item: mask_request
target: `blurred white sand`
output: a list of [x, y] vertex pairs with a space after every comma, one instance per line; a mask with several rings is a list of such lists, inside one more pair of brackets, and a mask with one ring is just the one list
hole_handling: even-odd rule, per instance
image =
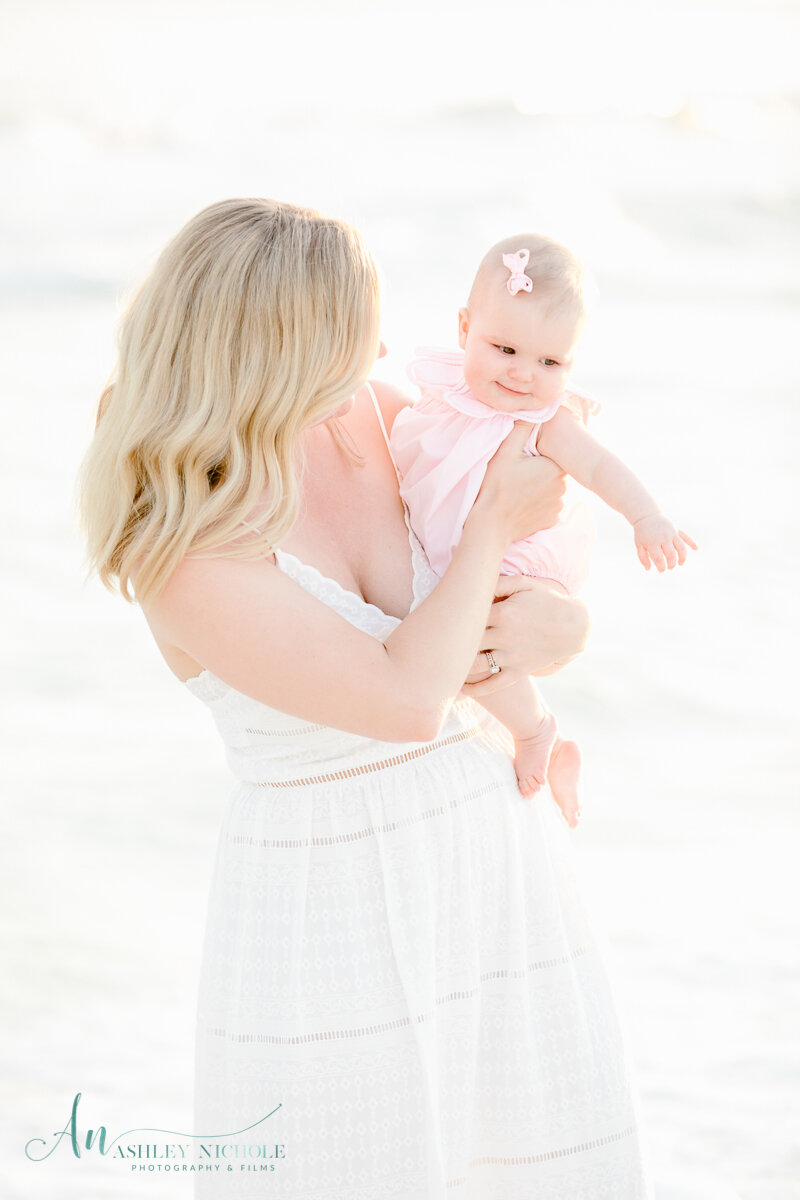
[[[575, 376], [604, 401], [595, 432], [631, 463], [702, 548], [685, 569], [660, 578], [640, 570], [626, 523], [588, 498], [598, 525], [598, 547], [587, 593], [595, 634], [583, 659], [543, 687], [563, 726], [582, 740], [586, 761], [586, 822], [574, 840], [587, 891], [600, 913], [638, 1067], [659, 1200], [785, 1200], [800, 1196], [797, 911], [798, 830], [795, 679], [798, 237], [798, 113], [781, 66], [796, 14], [787, 6], [736, 5], [720, 59], [703, 78], [696, 46], [678, 71], [621, 95], [619, 83], [587, 114], [591, 90], [531, 116], [542, 100], [513, 93], [497, 63], [470, 84], [457, 59], [479, 65], [482, 11], [470, 4], [445, 69], [429, 80], [430, 40], [458, 24], [448, 3], [431, 7], [427, 36], [401, 6], [348, 6], [350, 59], [360, 50], [363, 72], [336, 86], [336, 60], [319, 52], [325, 36], [346, 45], [328, 17], [317, 15], [306, 61], [293, 37], [308, 14], [237, 1], [224, 25], [210, 4], [129, 10], [82, 2], [9, 6], [0, 148], [9, 181], [0, 198], [2, 389], [4, 568], [0, 604], [5, 640], [4, 786], [8, 826], [2, 881], [7, 952], [0, 1011], [8, 1028], [0, 1166], [8, 1198], [187, 1197], [189, 1182], [61, 1154], [34, 1166], [22, 1156], [24, 1142], [62, 1127], [78, 1090], [86, 1127], [190, 1129], [194, 1007], [207, 886], [228, 779], [209, 719], [157, 659], [140, 614], [81, 578], [81, 550], [72, 528], [72, 486], [97, 395], [112, 364], [117, 301], [187, 216], [225, 194], [271, 194], [316, 204], [358, 222], [383, 267], [388, 358], [376, 369], [397, 382], [416, 342], [448, 342], [476, 259], [493, 237], [534, 224], [577, 242], [596, 270], [602, 300]], [[677, 4], [651, 8], [678, 49], [693, 13]], [[611, 47], [623, 7], [604, 35], [592, 22], [581, 46]], [[738, 45], [750, 47], [750, 90], [729, 66]], [[709, 4], [698, 27], [706, 38], [729, 17]], [[421, 64], [388, 57], [395, 42], [412, 52], [422, 36]], [[758, 51], [776, 45], [771, 87]], [[534, 22], [533, 10], [499, 6], [510, 19]]]

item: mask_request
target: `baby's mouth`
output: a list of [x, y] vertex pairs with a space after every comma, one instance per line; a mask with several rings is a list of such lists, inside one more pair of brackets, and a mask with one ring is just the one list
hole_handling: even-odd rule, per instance
[[496, 380], [497, 385], [504, 391], [513, 396], [520, 397], [525, 397], [531, 395], [526, 391], [519, 391], [497, 381]]

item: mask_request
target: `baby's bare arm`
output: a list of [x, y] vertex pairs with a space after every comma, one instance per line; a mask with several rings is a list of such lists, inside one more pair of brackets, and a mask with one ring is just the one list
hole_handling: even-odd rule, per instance
[[541, 429], [537, 444], [540, 453], [552, 459], [576, 481], [596, 494], [606, 503], [624, 516], [632, 525], [642, 518], [656, 514], [660, 511], [657, 503], [638, 478], [620, 458], [612, 453], [588, 432], [576, 416], [562, 407]]
[[697, 549], [693, 540], [662, 514], [656, 501], [631, 469], [620, 459], [589, 434], [579, 419], [568, 410], [561, 408], [541, 429], [537, 443], [540, 453], [552, 459], [580, 484], [593, 492], [627, 519], [633, 528], [638, 557], [647, 570], [652, 563], [659, 571], [683, 564], [686, 559], [686, 546]]

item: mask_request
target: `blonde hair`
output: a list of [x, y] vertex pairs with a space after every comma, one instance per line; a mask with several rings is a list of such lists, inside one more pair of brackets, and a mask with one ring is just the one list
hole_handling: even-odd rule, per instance
[[515, 298], [529, 296], [544, 300], [552, 311], [569, 312], [581, 321], [587, 314], [593, 298], [594, 284], [580, 259], [566, 246], [545, 235], [533, 233], [520, 233], [504, 239], [494, 245], [481, 260], [469, 295], [468, 307], [478, 303], [489, 289], [504, 288], [510, 276], [508, 269], [503, 263], [503, 256], [527, 247], [531, 255], [524, 272], [533, 282], [532, 293], [519, 292]]
[[[81, 467], [79, 513], [88, 546], [89, 562], [104, 584], [131, 600], [131, 571], [138, 601], [157, 594], [186, 553], [253, 558], [278, 545], [296, 520], [299, 500], [299, 436], [308, 426], [326, 418], [364, 384], [378, 347], [379, 294], [375, 266], [358, 233], [346, 223], [294, 205], [259, 198], [217, 202], [196, 215], [167, 246], [122, 319], [116, 372], [100, 400], [95, 435]], [[267, 492], [258, 516], [259, 530], [236, 547], [219, 548], [242, 534], [241, 524]]]

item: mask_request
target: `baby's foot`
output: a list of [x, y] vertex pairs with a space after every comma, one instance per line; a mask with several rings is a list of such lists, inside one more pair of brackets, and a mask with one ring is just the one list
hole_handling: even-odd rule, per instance
[[514, 764], [521, 794], [526, 797], [534, 795], [541, 789], [547, 778], [548, 763], [557, 733], [556, 721], [552, 714], [546, 713], [536, 731], [531, 737], [515, 740], [515, 751]]
[[576, 828], [582, 811], [578, 795], [578, 788], [581, 766], [581, 754], [578, 745], [572, 741], [566, 741], [558, 737], [553, 747], [547, 773], [547, 779], [552, 795], [562, 812], [570, 828]]

